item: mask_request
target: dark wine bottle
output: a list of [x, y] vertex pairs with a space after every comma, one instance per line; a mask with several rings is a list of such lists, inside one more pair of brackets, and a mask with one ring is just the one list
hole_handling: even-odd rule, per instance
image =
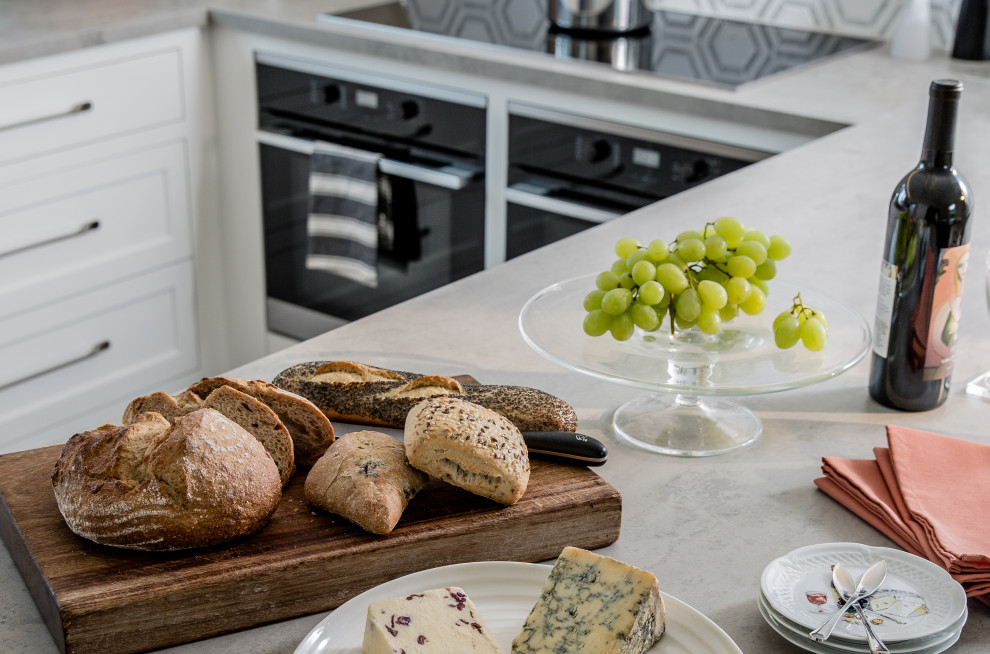
[[929, 410], [942, 405], [949, 393], [960, 306], [969, 252], [972, 197], [968, 184], [952, 165], [957, 109], [963, 86], [956, 80], [937, 80], [931, 83], [927, 124], [920, 163], [897, 184], [890, 201], [871, 357], [869, 392], [876, 401], [891, 408], [909, 411]]

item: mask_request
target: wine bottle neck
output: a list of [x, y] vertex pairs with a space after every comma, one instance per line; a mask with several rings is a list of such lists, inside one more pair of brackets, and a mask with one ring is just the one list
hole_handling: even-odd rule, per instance
[[923, 144], [921, 162], [929, 166], [948, 167], [952, 166], [957, 116], [957, 109], [962, 87], [962, 83], [952, 80], [937, 80], [931, 84], [927, 124]]

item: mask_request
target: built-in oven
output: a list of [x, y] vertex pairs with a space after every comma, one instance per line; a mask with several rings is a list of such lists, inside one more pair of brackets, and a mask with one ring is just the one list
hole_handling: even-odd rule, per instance
[[[257, 54], [256, 65], [264, 247], [269, 331], [296, 339], [306, 339], [478, 271], [484, 267], [486, 97], [458, 90], [336, 68], [317, 62]], [[375, 155], [380, 179], [395, 196], [389, 207], [391, 224], [398, 226], [393, 245], [378, 252], [374, 286], [311, 265], [306, 259], [313, 233], [306, 225], [311, 211], [311, 160], [315, 148], [327, 142]]]
[[744, 167], [767, 157], [770, 153], [562, 112], [554, 109], [510, 103], [508, 185], [506, 192], [506, 258], [509, 259]]

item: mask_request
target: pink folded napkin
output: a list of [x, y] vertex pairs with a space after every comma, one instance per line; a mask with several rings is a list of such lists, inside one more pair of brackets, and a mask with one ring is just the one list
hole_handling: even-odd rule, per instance
[[874, 448], [875, 459], [845, 459], [823, 456], [822, 469], [825, 476], [815, 480], [815, 484], [828, 495], [885, 534], [907, 551], [932, 561], [945, 569], [965, 587], [967, 594], [990, 604], [990, 446], [909, 428], [889, 425], [887, 429], [888, 448]]

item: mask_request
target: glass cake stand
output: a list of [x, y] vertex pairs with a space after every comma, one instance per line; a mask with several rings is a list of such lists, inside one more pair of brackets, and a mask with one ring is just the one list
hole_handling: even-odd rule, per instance
[[[755, 413], [724, 397], [778, 392], [821, 382], [850, 369], [864, 357], [870, 346], [870, 327], [859, 314], [819, 292], [772, 280], [766, 310], [758, 316], [741, 315], [723, 326], [719, 334], [708, 336], [694, 328], [671, 335], [667, 319], [655, 333], [638, 329], [629, 341], [619, 342], [607, 334], [598, 338], [587, 336], [582, 329], [584, 296], [595, 287], [593, 274], [556, 283], [533, 296], [522, 308], [519, 319], [520, 330], [527, 343], [542, 356], [566, 368], [603, 380], [655, 393], [629, 401], [616, 410], [612, 422], [617, 437], [638, 448], [669, 455], [698, 457], [727, 453], [756, 443], [762, 432], [762, 425]], [[827, 347], [814, 353], [799, 344], [785, 351], [774, 345], [771, 324], [774, 317], [789, 308], [798, 292], [806, 304], [824, 313], [829, 323]]]

